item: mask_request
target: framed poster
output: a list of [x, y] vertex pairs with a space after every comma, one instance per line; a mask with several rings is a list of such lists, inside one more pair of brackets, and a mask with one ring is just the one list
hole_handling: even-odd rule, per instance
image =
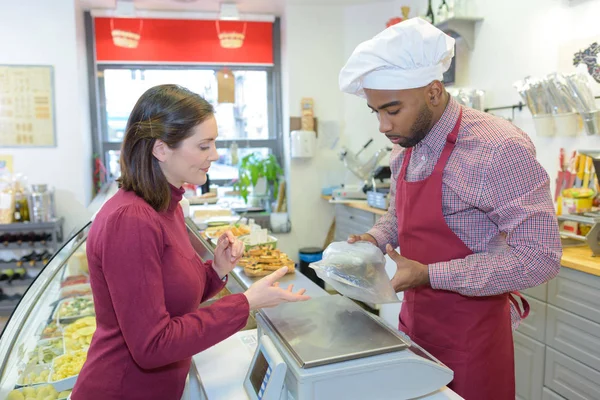
[[0, 147], [56, 147], [54, 90], [54, 72], [52, 66], [34, 65], [30, 66], [20, 65], [0, 65]]
[[13, 159], [12, 155], [0, 154], [0, 175], [7, 173], [12, 174], [13, 170]]

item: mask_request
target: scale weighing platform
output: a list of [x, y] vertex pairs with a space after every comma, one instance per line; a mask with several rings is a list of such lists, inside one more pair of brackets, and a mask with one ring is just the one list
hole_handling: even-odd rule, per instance
[[250, 400], [379, 399], [462, 399], [445, 386], [454, 378], [452, 371], [400, 333], [389, 327], [379, 318], [368, 313], [347, 298], [337, 295], [314, 298], [306, 302], [284, 304], [272, 309], [265, 309], [256, 314], [257, 330], [240, 332], [217, 345], [195, 356], [194, 361], [207, 399]]

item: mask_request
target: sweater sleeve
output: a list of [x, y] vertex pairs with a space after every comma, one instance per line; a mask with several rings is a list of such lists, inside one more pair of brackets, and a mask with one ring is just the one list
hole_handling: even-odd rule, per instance
[[224, 288], [228, 280], [228, 275], [223, 281], [217, 274], [213, 267], [213, 260], [208, 260], [204, 265], [206, 272], [206, 277], [207, 279], [204, 294], [203, 292], [202, 302], [209, 300], [213, 297], [220, 291]]
[[[245, 326], [249, 313], [249, 307], [246, 297], [242, 294], [226, 296], [208, 307], [204, 307], [184, 315], [172, 318], [167, 311], [165, 303], [161, 260], [164, 249], [163, 233], [159, 223], [146, 209], [134, 206], [128, 206], [120, 209], [108, 218], [106, 222], [104, 242], [99, 250], [103, 274], [106, 281], [117, 320], [127, 346], [135, 362], [143, 369], [158, 368], [190, 357], [214, 345], [230, 336]], [[216, 283], [206, 282], [210, 288], [216, 289]]]

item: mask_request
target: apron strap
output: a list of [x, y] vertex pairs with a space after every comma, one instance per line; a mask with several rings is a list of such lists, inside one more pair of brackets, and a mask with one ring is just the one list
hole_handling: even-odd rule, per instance
[[[517, 291], [516, 291], [509, 293], [509, 298], [510, 302], [514, 305], [521, 319], [526, 319], [529, 314], [530, 310], [530, 306], [526, 299], [524, 298], [522, 294]], [[523, 310], [521, 310], [519, 303], [517, 300], [517, 297], [520, 298], [523, 306]]]
[[400, 172], [398, 177], [398, 181], [403, 180], [406, 178], [406, 173], [408, 165], [409, 164], [412, 153], [412, 147], [406, 150]]
[[451, 133], [447, 136], [445, 145], [443, 149], [439, 159], [433, 171], [439, 174], [443, 173], [443, 171], [451, 154], [454, 149], [457, 139], [462, 119], [462, 108], [461, 106], [459, 113], [457, 121]]

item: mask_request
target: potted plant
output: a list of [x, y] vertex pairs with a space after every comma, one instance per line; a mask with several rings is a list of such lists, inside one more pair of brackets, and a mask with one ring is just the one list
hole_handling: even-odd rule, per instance
[[248, 202], [249, 188], [253, 187], [252, 194], [256, 197], [267, 197], [270, 201], [269, 190], [269, 186], [273, 186], [273, 193], [278, 193], [279, 177], [283, 175], [283, 171], [274, 155], [270, 154], [265, 157], [258, 153], [252, 153], [241, 159], [238, 170], [239, 172], [239, 177], [236, 183], [234, 183], [234, 190], [238, 191], [240, 195], [246, 203]]

